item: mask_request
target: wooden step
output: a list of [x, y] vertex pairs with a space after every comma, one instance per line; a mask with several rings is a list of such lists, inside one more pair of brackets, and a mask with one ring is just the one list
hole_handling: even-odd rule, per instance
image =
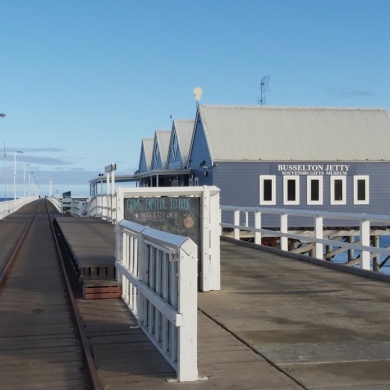
[[113, 280], [84, 280], [83, 287], [83, 296], [85, 300], [92, 299], [105, 299], [120, 298], [122, 292], [122, 288], [121, 284], [117, 281]]

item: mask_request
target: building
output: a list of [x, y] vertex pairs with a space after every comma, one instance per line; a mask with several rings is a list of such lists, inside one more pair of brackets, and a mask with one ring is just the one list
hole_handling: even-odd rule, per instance
[[241, 206], [265, 206], [314, 209], [349, 212], [390, 213], [390, 195], [387, 189], [390, 177], [390, 121], [386, 110], [376, 109], [287, 108], [228, 106], [200, 106], [197, 112], [190, 153], [189, 167], [199, 185], [215, 185], [221, 189], [221, 204]]
[[[138, 186], [193, 186], [214, 185], [220, 189], [221, 205], [252, 207], [269, 207], [379, 214], [390, 214], [390, 193], [388, 189], [390, 181], [390, 120], [386, 110], [381, 109], [245, 106], [198, 105], [195, 120], [173, 120], [172, 130], [156, 131], [153, 139], [143, 139], [140, 152], [139, 170], [133, 175], [125, 177], [126, 181], [136, 181]], [[307, 222], [296, 220], [297, 226], [303, 226]], [[90, 182], [96, 186], [100, 179]]]

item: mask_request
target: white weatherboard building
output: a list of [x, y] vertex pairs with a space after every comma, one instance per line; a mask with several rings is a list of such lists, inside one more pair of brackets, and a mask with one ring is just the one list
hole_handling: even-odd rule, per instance
[[[153, 139], [143, 138], [140, 156], [139, 169], [136, 174], [128, 178], [137, 182], [139, 186], [157, 187], [176, 186], [195, 186], [212, 185], [220, 188], [221, 205], [253, 207], [266, 206], [282, 208], [381, 214], [390, 214], [390, 193], [388, 189], [390, 181], [390, 121], [387, 110], [381, 109], [245, 106], [198, 105], [195, 120], [174, 120], [170, 131], [156, 131]], [[304, 226], [306, 222], [298, 219], [295, 226]]]

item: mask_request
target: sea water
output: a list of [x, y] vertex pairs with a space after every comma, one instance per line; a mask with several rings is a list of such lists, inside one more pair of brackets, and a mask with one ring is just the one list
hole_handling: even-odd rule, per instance
[[[348, 252], [346, 251], [342, 253], [335, 256], [332, 260], [332, 262], [340, 264], [343, 264], [347, 262], [348, 258]], [[382, 235], [384, 236], [380, 236], [379, 243], [380, 248], [384, 248], [390, 246], [390, 236], [388, 235]], [[381, 266], [380, 272], [385, 274], [389, 274], [390, 276], [390, 258], [387, 263], [382, 267]], [[356, 250], [354, 252], [354, 257], [356, 257], [360, 255], [360, 251]], [[385, 261], [386, 256], [382, 255], [380, 257], [380, 264], [384, 259]], [[359, 236], [355, 236], [355, 240], [359, 239]], [[360, 264], [357, 264], [356, 267], [361, 267]], [[371, 270], [373, 269], [372, 266], [372, 259], [371, 262]], [[336, 249], [336, 247], [333, 248]]]

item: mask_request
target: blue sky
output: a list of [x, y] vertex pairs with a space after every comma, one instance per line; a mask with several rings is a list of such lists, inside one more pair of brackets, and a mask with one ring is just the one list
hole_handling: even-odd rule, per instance
[[23, 195], [23, 172], [33, 171], [43, 196], [48, 194], [51, 179], [53, 193], [71, 190], [73, 195], [89, 195], [88, 181], [96, 177], [111, 162], [117, 163], [119, 174], [131, 174], [138, 168], [141, 138], [152, 138], [156, 129], [171, 129], [171, 119], [193, 119], [195, 115], [194, 87], [199, 86], [203, 89], [201, 104], [257, 105], [260, 94], [260, 81], [263, 76], [270, 76], [266, 104], [272, 106], [374, 107], [390, 109], [390, 0], [273, 0], [199, 0], [195, 1], [173, 0], [62, 0], [2, 0], [0, 16], [0, 112], [7, 116], [0, 119], [0, 147], [6, 147], [7, 169], [4, 175], [4, 163], [0, 160], [0, 197], [4, 195], [4, 176], [7, 181], [7, 196], [13, 196], [14, 152], [19, 149], [24, 154], [17, 154], [17, 173], [18, 195]]

